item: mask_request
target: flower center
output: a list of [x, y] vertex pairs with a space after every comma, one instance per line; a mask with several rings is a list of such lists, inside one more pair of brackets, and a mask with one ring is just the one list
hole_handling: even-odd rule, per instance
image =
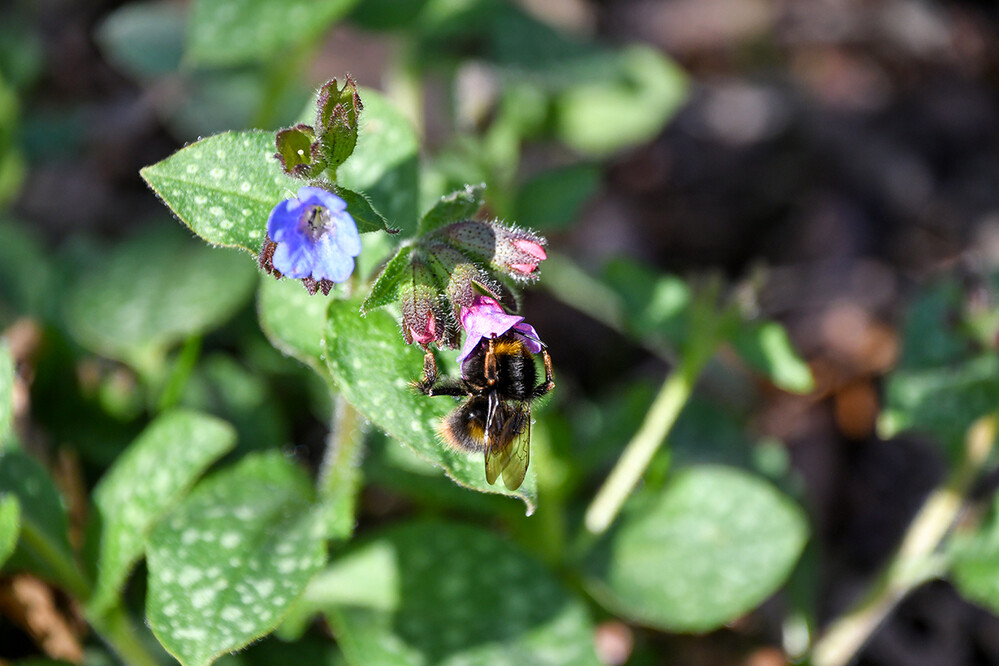
[[313, 242], [325, 234], [333, 230], [332, 219], [330, 212], [326, 207], [319, 205], [312, 205], [307, 207], [300, 217], [299, 224], [299, 230], [308, 237]]

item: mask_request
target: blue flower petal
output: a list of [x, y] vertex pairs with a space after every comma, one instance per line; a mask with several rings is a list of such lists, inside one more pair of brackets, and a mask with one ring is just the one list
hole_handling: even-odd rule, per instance
[[313, 267], [312, 276], [317, 279], [325, 278], [337, 283], [347, 281], [354, 269], [354, 261], [352, 257], [340, 250], [331, 236], [327, 235], [320, 239], [316, 246], [316, 261]]
[[312, 273], [314, 261], [314, 253], [309, 245], [305, 243], [292, 243], [287, 242], [278, 244], [272, 259], [274, 267], [287, 277], [299, 279], [307, 277]]
[[268, 221], [267, 231], [272, 240], [279, 243], [285, 241], [291, 232], [292, 236], [298, 234], [298, 224], [302, 206], [301, 202], [296, 199], [290, 199], [280, 202], [271, 212]]
[[309, 205], [313, 205], [318, 204], [328, 209], [334, 214], [338, 212], [346, 210], [347, 205], [343, 199], [336, 195], [320, 188], [314, 187], [306, 186], [299, 189], [298, 194], [298, 199]]
[[361, 241], [354, 219], [345, 211], [335, 217], [336, 231], [335, 238], [340, 250], [352, 257], [358, 256], [361, 251]]
[[[361, 252], [360, 238], [354, 220], [346, 210], [346, 203], [336, 195], [320, 188], [307, 186], [299, 189], [297, 198], [286, 200], [275, 206], [268, 219], [268, 235], [277, 245], [272, 259], [273, 267], [286, 276], [298, 279], [311, 277], [317, 280], [327, 279], [337, 283], [347, 281], [354, 269], [355, 263], [353, 258]], [[304, 228], [302, 216], [311, 207], [322, 207], [329, 216], [329, 226], [317, 234]]]

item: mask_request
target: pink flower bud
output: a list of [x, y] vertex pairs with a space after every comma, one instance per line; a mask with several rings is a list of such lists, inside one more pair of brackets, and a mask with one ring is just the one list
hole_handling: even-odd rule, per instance
[[422, 330], [418, 330], [414, 328], [410, 328], [410, 335], [413, 341], [421, 345], [426, 345], [436, 339], [436, 318], [432, 310], [427, 315], [424, 321]]
[[548, 256], [540, 243], [524, 238], [526, 239], [518, 239], [513, 242], [514, 246], [539, 260], [545, 260]]

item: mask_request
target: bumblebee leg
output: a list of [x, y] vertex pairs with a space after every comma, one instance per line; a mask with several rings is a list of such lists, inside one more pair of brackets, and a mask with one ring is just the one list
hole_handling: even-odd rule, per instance
[[496, 383], [498, 374], [496, 354], [495, 353], [495, 339], [490, 337], [488, 345], [488, 350], [485, 357], [484, 364], [484, 371], [485, 379], [490, 387]]
[[551, 359], [547, 349], [543, 347], [542, 352], [545, 370], [545, 381], [533, 390], [533, 397], [540, 397], [551, 391], [555, 386]]
[[447, 395], [452, 396], [467, 396], [469, 392], [462, 381], [446, 377], [440, 377], [434, 355], [428, 349], [424, 358], [424, 368], [422, 378], [418, 381], [411, 382], [411, 387], [423, 394], [429, 396]]
[[432, 389], [437, 382], [439, 376], [435, 357], [429, 349], [425, 352], [423, 372], [421, 379], [412, 383], [414, 388], [427, 395], [433, 395]]

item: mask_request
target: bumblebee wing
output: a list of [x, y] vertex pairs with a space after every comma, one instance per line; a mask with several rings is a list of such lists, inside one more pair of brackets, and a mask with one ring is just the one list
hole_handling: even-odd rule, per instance
[[502, 473], [504, 483], [508, 489], [512, 491], [518, 489], [524, 481], [529, 464], [530, 452], [531, 418], [531, 410], [530, 403], [521, 403], [517, 411], [514, 427], [517, 431], [511, 442], [509, 460]]
[[524, 403], [514, 406], [504, 403], [499, 403], [495, 415], [492, 429], [487, 428], [485, 448], [486, 479], [491, 485], [502, 474], [505, 486], [511, 490], [516, 490], [523, 482], [529, 462], [530, 426], [530, 403]]
[[506, 464], [501, 455], [497, 455], [498, 450], [502, 448], [502, 443], [504, 436], [503, 429], [506, 419], [507, 406], [501, 402], [495, 393], [489, 393], [487, 414], [484, 432], [485, 467], [487, 483], [493, 484], [499, 476]]

